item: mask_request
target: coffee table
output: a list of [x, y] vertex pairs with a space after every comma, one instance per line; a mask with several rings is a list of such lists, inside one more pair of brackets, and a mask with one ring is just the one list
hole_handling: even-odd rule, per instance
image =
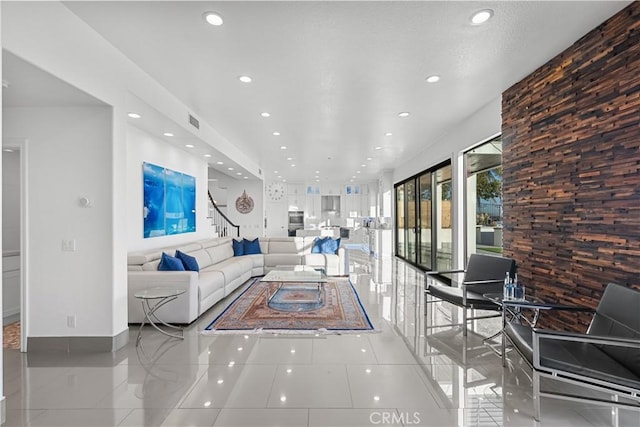
[[[301, 265], [297, 266], [278, 266], [266, 274], [260, 281], [263, 282], [271, 282], [267, 289], [267, 305], [273, 308], [279, 308], [271, 304], [273, 299], [281, 292], [286, 291], [305, 291], [314, 290], [315, 298], [301, 297], [285, 299], [278, 303], [279, 306], [290, 304], [315, 304], [314, 308], [319, 308], [323, 303], [324, 285], [327, 281], [327, 277], [325, 273], [324, 269]], [[272, 287], [271, 283], [275, 284]]]

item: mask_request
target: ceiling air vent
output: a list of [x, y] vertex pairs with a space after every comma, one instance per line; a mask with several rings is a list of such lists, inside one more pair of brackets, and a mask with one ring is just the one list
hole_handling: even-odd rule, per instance
[[197, 129], [199, 129], [199, 121], [194, 117], [190, 114], [189, 115], [189, 123]]

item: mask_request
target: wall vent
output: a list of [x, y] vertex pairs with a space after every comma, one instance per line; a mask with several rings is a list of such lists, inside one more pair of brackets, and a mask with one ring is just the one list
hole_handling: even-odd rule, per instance
[[190, 114], [189, 115], [189, 123], [196, 128], [199, 129], [199, 121], [194, 117]]

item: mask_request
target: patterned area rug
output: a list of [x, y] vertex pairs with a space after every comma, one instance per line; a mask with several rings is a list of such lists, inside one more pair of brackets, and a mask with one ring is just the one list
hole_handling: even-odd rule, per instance
[[[300, 290], [295, 289], [297, 285], [283, 287], [281, 296], [276, 293], [279, 284], [272, 282], [261, 282], [258, 278], [212, 322], [202, 333], [207, 334], [234, 333], [313, 333], [332, 334], [355, 333], [373, 331], [373, 327], [362, 305], [354, 288], [348, 278], [330, 277], [319, 295], [316, 290], [310, 290], [308, 284], [300, 284]], [[296, 298], [309, 301], [305, 304], [295, 304]], [[268, 304], [269, 297], [274, 295], [272, 304]]]
[[20, 349], [20, 322], [13, 322], [15, 323], [8, 324], [3, 327], [3, 348], [8, 349]]

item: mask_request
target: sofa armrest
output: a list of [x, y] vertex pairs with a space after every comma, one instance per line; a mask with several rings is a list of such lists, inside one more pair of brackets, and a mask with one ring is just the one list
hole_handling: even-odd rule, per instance
[[141, 302], [134, 295], [141, 290], [154, 287], [168, 287], [185, 290], [186, 292], [170, 303], [158, 310], [158, 317], [164, 321], [171, 323], [190, 323], [198, 317], [198, 307], [199, 291], [198, 287], [199, 277], [198, 272], [188, 271], [128, 271], [128, 305], [129, 323], [140, 323], [144, 318]]
[[339, 258], [339, 272], [338, 272], [340, 276], [349, 275], [349, 263], [348, 252], [344, 247], [340, 247], [337, 254]]

